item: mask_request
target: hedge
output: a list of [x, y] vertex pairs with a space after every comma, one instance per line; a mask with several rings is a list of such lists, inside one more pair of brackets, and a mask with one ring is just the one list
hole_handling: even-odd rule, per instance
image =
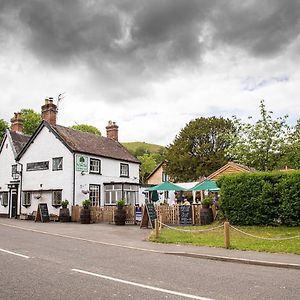
[[220, 208], [224, 214], [226, 219], [232, 224], [241, 225], [275, 225], [300, 226], [300, 171], [294, 171], [290, 172], [267, 172], [241, 173], [233, 175], [226, 175], [220, 178], [217, 183], [220, 187]]

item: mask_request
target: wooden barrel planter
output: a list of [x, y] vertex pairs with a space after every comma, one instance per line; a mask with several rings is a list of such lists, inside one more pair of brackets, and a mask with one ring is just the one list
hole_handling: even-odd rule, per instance
[[212, 223], [213, 221], [213, 215], [212, 208], [207, 206], [205, 206], [203, 205], [200, 211], [200, 221], [201, 225], [207, 225]]
[[80, 218], [81, 224], [90, 224], [91, 220], [90, 211], [89, 207], [88, 209], [84, 208], [82, 208], [80, 212]]
[[125, 225], [126, 221], [126, 211], [125, 209], [121, 207], [117, 207], [116, 212], [115, 210], [114, 221], [116, 225]]
[[69, 222], [70, 220], [70, 213], [69, 208], [61, 208], [59, 212], [59, 221], [62, 222]]

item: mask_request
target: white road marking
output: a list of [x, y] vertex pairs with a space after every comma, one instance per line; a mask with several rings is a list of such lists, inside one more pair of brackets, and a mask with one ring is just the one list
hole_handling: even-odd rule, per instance
[[24, 255], [14, 252], [3, 249], [0, 248], [0, 251], [6, 253], [17, 256], [28, 259], [31, 257]]
[[136, 286], [142, 288], [156, 291], [160, 292], [174, 295], [192, 299], [205, 300], [212, 300], [214, 299], [202, 297], [194, 295], [178, 292], [170, 290], [142, 284], [134, 282], [116, 278], [100, 274], [90, 272], [78, 269], [72, 269], [72, 271], [92, 276], [121, 283], [129, 285]]

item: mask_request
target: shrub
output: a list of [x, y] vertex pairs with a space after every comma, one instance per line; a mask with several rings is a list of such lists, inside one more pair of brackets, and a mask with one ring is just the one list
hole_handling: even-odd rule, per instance
[[276, 225], [280, 224], [290, 226], [300, 226], [300, 171], [294, 172], [267, 172], [245, 173], [223, 176], [218, 180], [218, 184], [221, 188], [220, 193], [220, 208], [230, 223], [241, 225]]
[[89, 199], [85, 199], [87, 200], [82, 201], [82, 205], [84, 209], [86, 209], [90, 208], [91, 204], [91, 201]]

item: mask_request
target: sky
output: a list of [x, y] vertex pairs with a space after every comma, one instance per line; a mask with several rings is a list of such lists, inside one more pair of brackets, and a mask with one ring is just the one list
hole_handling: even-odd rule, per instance
[[245, 120], [248, 116], [259, 117], [259, 102], [264, 99], [268, 110], [273, 111], [275, 117], [289, 115], [289, 123], [294, 124], [300, 115], [300, 0], [252, 0], [240, 1], [218, 0], [49, 0], [0, 0], [0, 118], [9, 121], [13, 114], [24, 108], [31, 108], [39, 113], [45, 97], [53, 97], [56, 104], [59, 94], [64, 93], [64, 97], [58, 104], [58, 124], [66, 126], [77, 124], [87, 124], [95, 126], [105, 135], [105, 127], [110, 119], [119, 125], [119, 138], [120, 142], [139, 141], [168, 146], [184, 126], [195, 118], [212, 116], [230, 118], [234, 115]]

